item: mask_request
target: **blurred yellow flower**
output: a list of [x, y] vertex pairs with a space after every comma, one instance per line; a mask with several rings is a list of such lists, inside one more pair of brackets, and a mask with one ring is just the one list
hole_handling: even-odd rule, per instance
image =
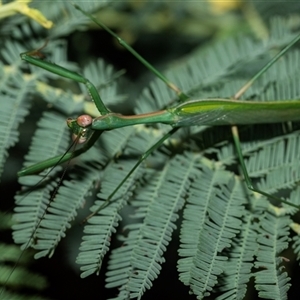
[[3, 18], [19, 13], [23, 14], [34, 20], [44, 27], [48, 29], [52, 27], [53, 26], [53, 22], [48, 20], [47, 19], [39, 10], [31, 8], [27, 5], [33, 0], [16, 0], [16, 1], [3, 5], [2, 5], [0, 0], [0, 19]]
[[212, 11], [216, 14], [220, 14], [225, 12], [229, 10], [232, 10], [238, 8], [242, 5], [243, 0], [208, 0], [210, 3]]

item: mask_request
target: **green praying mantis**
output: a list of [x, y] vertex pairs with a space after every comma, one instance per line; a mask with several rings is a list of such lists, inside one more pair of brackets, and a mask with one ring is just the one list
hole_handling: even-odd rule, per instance
[[[100, 117], [94, 118], [89, 115], [82, 115], [75, 119], [68, 119], [67, 124], [73, 134], [74, 139], [86, 144], [85, 148], [58, 156], [25, 168], [18, 173], [19, 176], [31, 175], [69, 160], [85, 152], [96, 142], [103, 131], [115, 129], [134, 125], [160, 123], [171, 125], [173, 128], [197, 125], [237, 125], [294, 121], [300, 121], [300, 108], [297, 100], [269, 102], [247, 101], [240, 101], [236, 99], [225, 99], [215, 98], [185, 101], [176, 106], [155, 112], [130, 116], [126, 116], [116, 113], [111, 112], [103, 103], [94, 85], [86, 78], [76, 73], [54, 64], [32, 57], [31, 54], [23, 53], [20, 57], [27, 62], [59, 75], [81, 83], [85, 84], [91, 97], [100, 113]], [[273, 59], [261, 72], [264, 72], [274, 63], [293, 45], [300, 40], [300, 36], [297, 36], [294, 40]], [[273, 199], [274, 197], [264, 192], [254, 188], [247, 173], [247, 169], [243, 167], [244, 174], [248, 187], [252, 190]], [[139, 160], [137, 166], [156, 148], [158, 148], [172, 133], [166, 135], [145, 153], [142, 159]], [[245, 166], [241, 150], [239, 144], [239, 137], [236, 129], [234, 129], [234, 138], [237, 149], [238, 156], [242, 166]], [[134, 170], [132, 170], [124, 179], [108, 198], [107, 203], [117, 191], [119, 187], [124, 183]], [[183, 99], [188, 99], [188, 96], [184, 95], [176, 86], [176, 89]], [[292, 203], [287, 203], [293, 206], [300, 208]], [[286, 203], [283, 199], [279, 201]]]
[[[123, 45], [130, 51], [168, 86], [173, 90], [178, 99], [178, 103], [157, 111], [128, 116], [112, 112], [104, 104], [96, 88], [90, 80], [79, 74], [57, 65], [36, 57], [34, 51], [21, 54], [21, 58], [31, 64], [85, 85], [101, 116], [95, 117], [85, 114], [73, 119], [68, 119], [67, 124], [73, 135], [74, 140], [83, 144], [81, 148], [54, 157], [24, 168], [18, 173], [19, 177], [33, 175], [68, 161], [90, 150], [97, 142], [103, 132], [134, 125], [148, 125], [160, 123], [172, 126], [171, 130], [164, 134], [156, 143], [143, 153], [134, 165], [126, 171], [127, 175], [117, 182], [110, 193], [103, 197], [101, 203], [96, 204], [87, 220], [88, 224], [95, 224], [100, 218], [105, 219], [106, 214], [114, 211], [115, 216], [122, 207], [119, 192], [134, 174], [140, 164], [158, 148], [180, 128], [184, 127], [204, 125], [232, 125], [233, 140], [236, 148], [236, 153], [239, 159], [244, 178], [249, 189], [272, 200], [279, 201], [292, 207], [299, 208], [299, 204], [273, 195], [255, 187], [248, 174], [246, 164], [243, 157], [236, 125], [244, 125], [262, 123], [271, 123], [300, 121], [300, 108], [298, 99], [275, 101], [269, 101], [239, 100], [243, 93], [250, 87], [276, 62], [294, 45], [300, 40], [300, 36], [296, 37], [248, 82], [231, 99], [225, 98], [189, 99], [189, 97], [146, 61], [118, 37], [101, 23], [78, 7], [74, 6], [109, 32]], [[54, 247], [45, 248], [39, 244], [38, 238], [44, 239], [43, 234], [40, 228], [47, 228], [47, 223], [55, 222], [54, 218], [44, 219], [46, 210], [56, 213], [55, 200], [53, 206], [46, 205], [38, 221], [39, 228], [27, 233], [28, 241], [23, 239], [23, 249], [31, 246], [42, 250], [38, 256], [52, 255]], [[93, 263], [89, 262], [87, 267], [83, 267], [84, 277], [98, 271], [102, 262]], [[79, 259], [83, 265], [84, 257]], [[212, 219], [214, 213], [210, 211]], [[24, 199], [19, 202], [21, 206]], [[197, 185], [197, 179], [193, 182]], [[241, 205], [247, 205], [243, 201]], [[179, 209], [174, 209], [175, 213]], [[230, 185], [227, 181], [226, 186]]]

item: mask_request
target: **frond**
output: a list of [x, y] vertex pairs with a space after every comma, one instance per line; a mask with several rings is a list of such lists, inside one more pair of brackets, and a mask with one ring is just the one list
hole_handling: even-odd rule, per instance
[[25, 116], [29, 113], [30, 95], [29, 95], [32, 88], [32, 84], [23, 78], [19, 69], [20, 63], [18, 59], [16, 59], [15, 54], [22, 49], [18, 44], [11, 42], [6, 43], [6, 48], [1, 49], [1, 56], [9, 59], [10, 66], [9, 67], [0, 62], [0, 85], [1, 105], [0, 116], [1, 120], [0, 125], [0, 132], [1, 136], [0, 143], [0, 174], [2, 174], [3, 167], [8, 155], [8, 149], [14, 146], [18, 142], [19, 134], [17, 130], [21, 123], [23, 123]]
[[[22, 248], [29, 248], [34, 242], [34, 238], [33, 234], [37, 225], [39, 224], [41, 219], [44, 215], [46, 209], [51, 198], [50, 192], [54, 189], [55, 181], [51, 182], [52, 178], [51, 176], [46, 179], [48, 180], [43, 181], [45, 174], [47, 175], [47, 171], [45, 171], [40, 175], [35, 175], [21, 178], [20, 181], [26, 188], [25, 192], [16, 196], [16, 204], [14, 217], [17, 224], [12, 227], [16, 230], [14, 233], [14, 239], [16, 243], [23, 244]], [[53, 113], [45, 112], [38, 125], [40, 127], [35, 133], [25, 165], [30, 165], [63, 152], [63, 149], [66, 149], [68, 144], [68, 139], [66, 135], [66, 127], [63, 125], [64, 121], [59, 115]], [[43, 189], [31, 190], [39, 183], [43, 183], [44, 187]], [[61, 169], [61, 166], [56, 167], [56, 171]]]
[[217, 290], [221, 292], [221, 296], [217, 297], [218, 300], [225, 299], [244, 299], [246, 294], [247, 289], [247, 285], [249, 281], [252, 276], [253, 263], [254, 257], [257, 251], [258, 247], [256, 242], [257, 238], [257, 233], [253, 225], [252, 220], [252, 216], [246, 215], [243, 220], [242, 228], [238, 236], [233, 239], [233, 244], [227, 253], [228, 257], [228, 261], [224, 261], [224, 279], [218, 285]]
[[91, 212], [97, 213], [89, 219], [87, 225], [85, 226], [83, 240], [80, 247], [80, 252], [77, 258], [77, 263], [84, 266], [80, 268], [82, 272], [81, 277], [83, 278], [100, 270], [104, 256], [108, 251], [112, 234], [116, 232], [116, 228], [122, 218], [120, 217], [119, 212], [126, 203], [130, 194], [128, 196], [128, 191], [132, 190], [132, 182], [138, 177], [138, 173], [127, 181], [112, 199], [112, 203], [106, 206], [98, 212], [96, 210], [105, 205], [105, 201], [114, 189], [115, 185], [115, 182], [120, 182], [126, 175], [132, 167], [135, 161], [127, 161], [122, 163], [122, 170], [120, 171], [118, 164], [112, 164], [106, 169], [105, 174], [102, 180], [103, 190], [97, 196], [99, 200], [95, 202], [94, 206], [91, 207]]
[[261, 222], [261, 226], [259, 229], [259, 233], [258, 240], [259, 246], [257, 254], [257, 262], [255, 263], [255, 267], [260, 270], [255, 273], [256, 288], [258, 291], [260, 297], [270, 299], [287, 299], [287, 292], [289, 289], [291, 284], [288, 283], [290, 280], [282, 265], [284, 259], [278, 256], [283, 250], [287, 248], [289, 239], [288, 236], [289, 225], [291, 222], [290, 218], [287, 216], [279, 218], [269, 213], [265, 213]]
[[[220, 171], [219, 178], [223, 178], [224, 183], [220, 185], [220, 181], [212, 177], [217, 175], [207, 168], [199, 179], [202, 184], [194, 187], [198, 193], [194, 195], [192, 191], [193, 198], [187, 202], [193, 204], [185, 209], [185, 219], [181, 233], [181, 248], [179, 254], [185, 258], [179, 260], [178, 265], [179, 272], [183, 272], [179, 278], [187, 285], [190, 285], [193, 292], [200, 298], [207, 296], [217, 283], [217, 277], [226, 270], [224, 267], [228, 258], [222, 254], [223, 250], [231, 247], [233, 242], [233, 238], [240, 232], [242, 223], [240, 219], [243, 213], [242, 189], [237, 189], [237, 183], [231, 175]], [[194, 216], [200, 216], [200, 226]], [[213, 190], [213, 185], [217, 183], [220, 187]], [[197, 243], [191, 243], [196, 237]], [[188, 230], [191, 228], [196, 228], [193, 230]], [[196, 205], [200, 205], [198, 209]]]
[[[78, 209], [83, 207], [87, 196], [91, 190], [94, 184], [99, 178], [99, 174], [94, 169], [87, 167], [77, 170], [76, 175], [71, 174], [72, 180], [64, 181], [58, 193], [45, 214], [35, 235], [39, 239], [39, 243], [33, 246], [40, 251], [35, 256], [36, 259], [47, 255], [51, 257], [56, 247], [60, 241], [65, 235], [66, 230], [71, 227], [71, 223], [76, 217]], [[75, 193], [76, 197], [73, 197]]]
[[121, 239], [123, 245], [119, 248], [113, 251], [111, 257], [107, 274], [107, 287], [120, 287], [120, 293], [117, 299], [126, 299], [127, 297], [140, 299], [146, 290], [151, 288], [153, 279], [156, 279], [161, 269], [161, 265], [165, 260], [163, 256], [171, 239], [172, 234], [176, 227], [175, 223], [178, 217], [178, 211], [182, 208], [186, 194], [189, 188], [191, 179], [195, 178], [196, 171], [194, 166], [192, 157], [187, 155], [177, 157], [165, 163], [162, 171], [158, 172], [151, 172], [146, 178], [147, 186], [137, 190], [138, 196], [132, 201], [132, 205], [137, 208], [136, 212], [132, 217], [137, 220], [125, 228], [130, 231], [128, 236]]

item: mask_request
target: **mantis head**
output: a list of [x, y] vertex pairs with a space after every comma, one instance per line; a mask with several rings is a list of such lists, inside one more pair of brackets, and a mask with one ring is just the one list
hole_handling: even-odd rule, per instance
[[72, 137], [73, 140], [77, 140], [79, 144], [86, 142], [86, 140], [92, 135], [90, 134], [94, 131], [91, 128], [92, 123], [93, 119], [90, 115], [81, 115], [76, 119], [68, 118], [67, 120], [67, 124], [68, 126], [71, 130], [73, 134]]

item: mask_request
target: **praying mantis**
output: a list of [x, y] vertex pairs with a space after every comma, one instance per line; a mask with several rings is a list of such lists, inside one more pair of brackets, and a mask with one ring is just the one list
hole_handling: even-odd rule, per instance
[[[130, 234], [123, 238], [124, 245], [113, 252], [107, 285], [122, 287], [120, 293], [125, 299], [129, 296], [141, 297], [143, 290], [150, 287], [152, 280], [143, 275], [146, 282], [143, 286], [138, 275], [143, 273], [146, 263], [139, 265], [138, 259], [153, 258], [152, 251], [160, 253], [148, 270], [159, 269], [158, 265], [163, 261], [162, 253], [174, 228], [179, 211], [184, 208], [185, 214], [182, 231], [181, 259], [178, 263], [181, 279], [187, 285], [189, 281], [191, 290], [199, 296], [208, 292], [204, 287], [199, 288], [193, 281], [197, 273], [208, 271], [202, 269], [192, 274], [192, 268], [197, 269], [197, 264], [191, 262], [209, 254], [204, 246], [206, 232], [215, 237], [214, 227], [218, 224], [217, 231], [223, 231], [227, 234], [218, 236], [217, 241], [225, 243], [217, 250], [213, 260], [217, 262], [224, 249], [234, 250], [231, 254], [225, 250], [226, 256], [234, 260], [236, 252], [241, 242], [234, 241], [235, 237], [245, 238], [239, 227], [257, 217], [276, 223], [277, 217], [267, 212], [267, 207], [284, 215], [284, 230], [290, 219], [290, 214], [295, 213], [299, 204], [296, 196], [286, 202], [290, 205], [280, 209], [273, 206], [260, 195], [252, 194], [243, 188], [241, 178], [219, 166], [210, 158], [196, 152], [197, 145], [190, 145], [185, 136], [176, 136], [172, 144], [163, 144], [178, 128], [196, 125], [232, 125], [277, 122], [298, 121], [300, 116], [297, 99], [265, 102], [250, 100], [246, 101], [238, 100], [239, 94], [232, 99], [224, 98], [204, 98], [190, 99], [168, 80], [163, 79], [174, 91], [172, 98], [178, 97], [179, 101], [154, 112], [147, 112], [131, 116], [125, 116], [111, 112], [102, 101], [96, 89], [88, 79], [67, 69], [25, 53], [20, 56], [23, 60], [54, 73], [85, 84], [100, 113], [95, 119], [86, 114], [74, 119], [68, 119], [68, 124], [76, 138], [87, 141], [81, 148], [22, 169], [18, 175], [24, 176], [24, 183], [35, 185], [41, 178], [35, 175], [25, 177], [69, 160], [86, 152], [86, 156], [68, 186], [74, 191], [76, 185], [86, 188], [80, 203], [75, 204], [76, 208], [83, 205], [83, 199], [96, 182], [102, 184], [99, 199], [92, 209], [92, 215], [87, 221], [86, 234], [78, 260], [82, 264], [83, 278], [99, 270], [103, 256], [108, 250], [109, 239], [120, 219], [119, 212], [127, 202], [137, 209], [136, 218], [145, 220], [127, 225], [133, 235], [138, 234], [141, 244], [133, 240]], [[63, 226], [56, 226], [59, 218], [63, 218], [62, 212], [66, 211], [71, 195], [65, 184], [58, 190], [56, 199], [35, 220], [34, 233], [24, 228], [26, 232], [16, 231], [15, 238], [17, 243], [22, 243], [24, 248], [31, 246], [40, 250], [36, 257], [52, 255], [55, 248], [48, 238]], [[109, 130], [108, 134], [114, 134], [114, 128], [153, 123], [162, 123], [173, 126], [163, 137], [159, 137], [165, 129], [158, 128], [151, 133], [150, 144], [156, 139], [155, 145], [144, 150], [140, 160], [136, 160], [140, 153], [134, 149], [126, 153], [122, 146], [108, 159], [92, 146], [98, 141], [103, 131]], [[92, 261], [92, 254], [89, 250], [95, 242], [90, 238], [97, 233], [96, 228], [101, 232], [101, 225], [111, 228], [97, 240], [103, 241], [103, 246], [97, 254], [98, 262]], [[144, 168], [143, 173], [135, 172], [137, 166], [160, 145], [166, 149], [157, 155], [158, 167], [152, 167], [153, 162], [147, 162], [150, 166]], [[18, 196], [20, 207], [16, 209], [16, 218], [21, 220], [21, 213], [28, 210], [25, 205], [26, 201], [36, 195], [34, 191], [27, 196]], [[138, 148], [149, 128], [136, 126], [135, 137], [141, 135], [133, 148]], [[132, 251], [133, 261], [129, 269], [122, 268], [116, 262], [123, 259], [121, 265], [126, 265], [127, 251]], [[297, 37], [272, 60], [271, 65], [275, 62], [300, 39]], [[233, 127], [238, 155], [244, 167], [236, 129]], [[115, 146], [108, 143], [101, 146], [108, 155]], [[268, 64], [248, 85], [254, 85], [256, 80], [269, 68]], [[124, 130], [114, 140], [124, 137], [129, 140], [131, 133]], [[161, 243], [155, 247], [155, 238], [162, 230]], [[210, 155], [222, 156], [225, 147], [219, 151], [215, 150]], [[192, 243], [187, 240], [197, 234], [199, 243]], [[107, 169], [107, 174], [100, 179], [99, 168]], [[201, 135], [203, 128], [196, 128], [192, 135]], [[70, 220], [75, 216], [73, 211], [64, 226], [68, 228]], [[159, 191], [155, 199], [152, 193], [155, 186]], [[65, 204], [59, 201], [59, 196], [65, 194]], [[273, 195], [262, 190], [262, 194], [272, 199]], [[175, 152], [169, 157], [164, 154], [170, 149]], [[129, 159], [119, 165], [123, 155]], [[205, 187], [213, 189], [210, 195], [205, 195], [208, 191]], [[137, 195], [129, 202], [129, 197], [138, 191]], [[157, 270], [153, 273], [150, 278], [157, 276]], [[54, 188], [47, 186], [43, 192]], [[264, 238], [257, 233], [257, 240]], [[295, 175], [297, 164], [291, 174]], [[192, 223], [197, 224], [196, 228], [191, 228]], [[212, 244], [216, 246], [218, 242], [211, 240]], [[20, 229], [23, 225], [16, 225], [16, 229]], [[29, 224], [24, 218], [21, 222]], [[136, 291], [138, 284], [141, 291]], [[57, 239], [61, 239], [63, 232]], [[247, 180], [248, 175], [243, 173]], [[256, 248], [253, 253], [259, 252]], [[164, 224], [165, 219], [169, 220]]]

